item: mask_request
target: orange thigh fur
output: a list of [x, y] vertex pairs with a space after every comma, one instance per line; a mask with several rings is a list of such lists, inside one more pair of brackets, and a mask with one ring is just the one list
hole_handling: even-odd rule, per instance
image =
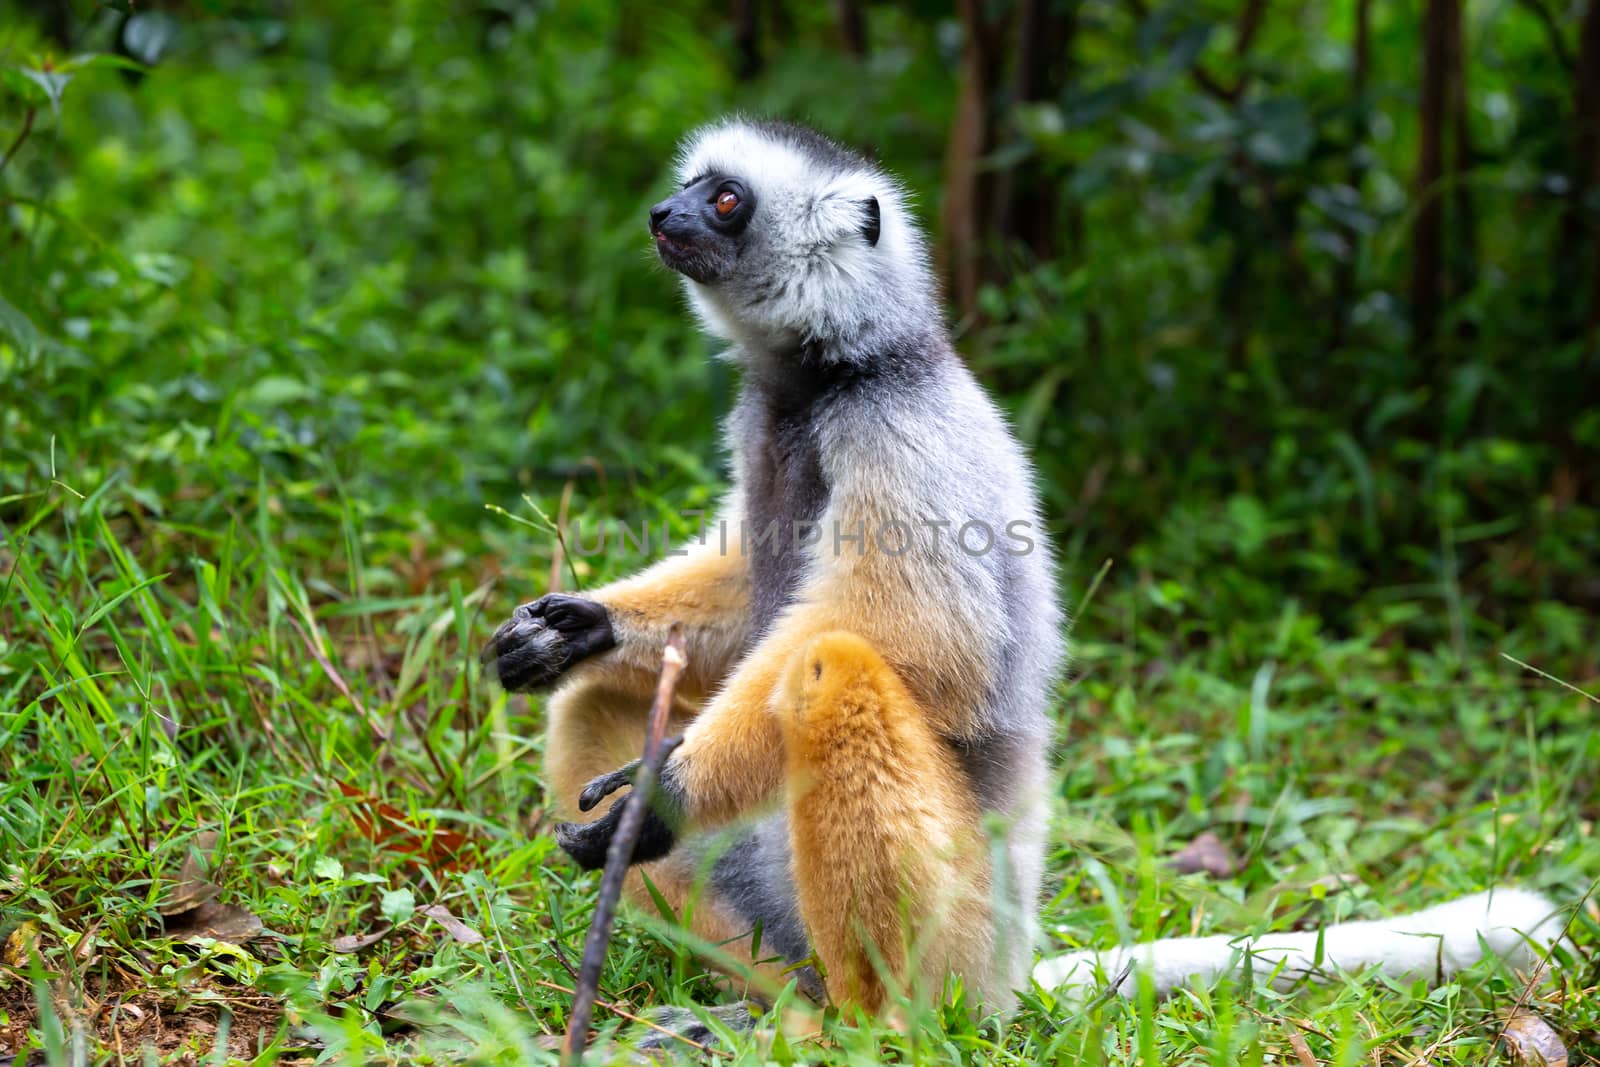
[[960, 972], [970, 986], [987, 986], [993, 936], [987, 904], [988, 868], [974, 801], [952, 749], [929, 727], [929, 718], [894, 672], [865, 640], [851, 633], [831, 632], [812, 639], [790, 662], [777, 703], [783, 731], [795, 875], [802, 914], [823, 967], [830, 997], [875, 1011], [882, 1007], [891, 985], [907, 986], [922, 978], [925, 993], [937, 997], [946, 972]]

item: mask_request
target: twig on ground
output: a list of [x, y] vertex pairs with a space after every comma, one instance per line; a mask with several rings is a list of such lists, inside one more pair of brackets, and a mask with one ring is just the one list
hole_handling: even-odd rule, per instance
[[[1507, 1033], [1515, 1016], [1523, 1011], [1536, 990], [1551, 972], [1556, 949], [1563, 945], [1572, 948], [1571, 943], [1568, 939], [1572, 926], [1591, 898], [1600, 888], [1600, 878], [1591, 882], [1587, 890], [1569, 912], [1560, 932], [1547, 949], [1544, 958], [1537, 960], [1530, 972], [1510, 1011], [1506, 1013], [1492, 1047], [1496, 1047], [1505, 1042]], [[1512, 659], [1521, 665], [1543, 676], [1543, 672]], [[1576, 691], [1590, 699], [1595, 699], [1581, 690]]]
[[[711, 1047], [661, 1025], [649, 1019], [631, 1012], [612, 1002], [597, 999], [595, 1003], [618, 1016], [656, 1031], [688, 1045], [700, 1051], [711, 1055], [722, 1056], [729, 1055], [725, 1050]], [[535, 985], [570, 995], [574, 995], [574, 990], [546, 980], [536, 980]]]
[[572, 1009], [562, 1048], [562, 1062], [573, 1067], [581, 1062], [598, 989], [600, 975], [625, 877], [643, 824], [643, 819], [658, 772], [672, 746], [665, 742], [666, 727], [678, 682], [687, 664], [683, 628], [675, 622], [670, 630], [662, 657], [662, 666], [649, 716], [644, 753], [629, 794], [621, 801], [626, 805], [608, 849], [599, 895], [586, 939]]

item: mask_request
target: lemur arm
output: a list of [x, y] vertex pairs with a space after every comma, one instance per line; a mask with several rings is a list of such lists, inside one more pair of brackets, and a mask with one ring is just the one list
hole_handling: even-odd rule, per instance
[[714, 535], [688, 549], [686, 555], [662, 560], [641, 572], [596, 590], [591, 597], [607, 609], [616, 644], [615, 648], [580, 665], [578, 670], [632, 683], [650, 693], [660, 670], [662, 650], [672, 623], [681, 623], [685, 631], [688, 664], [678, 692], [692, 700], [702, 700], [725, 678], [747, 642], [750, 624], [751, 589], [749, 560], [736, 545], [721, 546]]
[[784, 669], [812, 637], [836, 627], [818, 611], [803, 611], [787, 616], [735, 671], [728, 681], [685, 732], [683, 741], [663, 770], [664, 791], [675, 800], [684, 824], [701, 828], [725, 824], [773, 799], [783, 784], [783, 734], [772, 704]]
[[[936, 558], [917, 559], [866, 552], [827, 557], [825, 568], [748, 655], [690, 725], [663, 769], [648, 822], [633, 860], [641, 863], [665, 854], [684, 830], [708, 828], [728, 822], [773, 800], [783, 782], [783, 739], [775, 705], [780, 679], [811, 639], [829, 631], [848, 631], [866, 639], [905, 682], [936, 732], [951, 739], [970, 735], [987, 685], [993, 624], [963, 607], [958, 589], [947, 589], [948, 572]], [[557, 842], [583, 866], [600, 866], [623, 809], [616, 803], [603, 817], [584, 824], [564, 824], [557, 828]], [[591, 781], [578, 803], [587, 812], [607, 796], [630, 783], [638, 761]]]
[[689, 663], [679, 690], [686, 699], [700, 701], [725, 677], [747, 641], [750, 622], [750, 562], [737, 544], [725, 545], [715, 533], [636, 574], [584, 594], [551, 594], [517, 608], [486, 645], [481, 657], [508, 690], [537, 690], [569, 677], [595, 676], [625, 691], [638, 691], [645, 700], [652, 691], [668, 629], [675, 621], [684, 625]]

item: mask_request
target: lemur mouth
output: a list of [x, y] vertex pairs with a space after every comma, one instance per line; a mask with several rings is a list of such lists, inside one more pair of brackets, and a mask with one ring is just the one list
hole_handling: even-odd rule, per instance
[[654, 235], [658, 250], [679, 253], [685, 253], [691, 250], [691, 246], [685, 242], [679, 241], [667, 236], [665, 232], [657, 230]]
[[671, 237], [657, 230], [653, 235], [656, 243], [659, 258], [666, 267], [702, 284], [708, 284], [715, 275], [714, 257], [709, 256], [705, 246], [692, 240]]

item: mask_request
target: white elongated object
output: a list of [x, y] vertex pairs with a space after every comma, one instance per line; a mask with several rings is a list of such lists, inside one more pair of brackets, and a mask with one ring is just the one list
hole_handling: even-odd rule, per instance
[[1138, 972], [1148, 972], [1158, 996], [1164, 996], [1193, 978], [1206, 983], [1224, 975], [1242, 973], [1248, 954], [1251, 974], [1281, 990], [1341, 972], [1360, 972], [1373, 967], [1396, 980], [1446, 981], [1491, 953], [1520, 971], [1531, 971], [1561, 937], [1565, 918], [1547, 898], [1528, 890], [1496, 888], [1419, 911], [1386, 919], [1340, 923], [1322, 929], [1247, 937], [1222, 935], [1171, 938], [1108, 950], [1083, 950], [1040, 960], [1032, 974], [1039, 986], [1077, 994], [1093, 994], [1114, 983], [1118, 995], [1131, 996], [1138, 990]]

